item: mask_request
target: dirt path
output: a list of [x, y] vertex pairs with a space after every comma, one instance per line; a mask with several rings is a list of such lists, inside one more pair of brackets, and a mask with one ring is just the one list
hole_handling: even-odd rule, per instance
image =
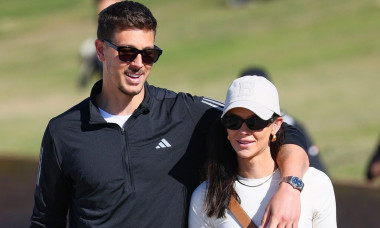
[[[36, 161], [5, 159], [0, 159], [0, 223], [2, 228], [23, 228], [28, 227], [33, 205], [33, 195], [37, 172], [37, 165]], [[343, 228], [357, 228], [361, 227], [372, 228], [380, 228], [380, 189], [366, 188], [359, 186], [354, 186], [338, 183], [334, 183], [337, 205], [337, 213], [338, 227]]]

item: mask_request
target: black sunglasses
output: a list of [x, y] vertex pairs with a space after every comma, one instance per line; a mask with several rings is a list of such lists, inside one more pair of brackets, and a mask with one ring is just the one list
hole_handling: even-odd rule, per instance
[[139, 53], [142, 57], [142, 61], [147, 64], [152, 64], [156, 62], [159, 58], [163, 51], [158, 47], [159, 46], [154, 45], [154, 48], [149, 48], [141, 50], [138, 49], [133, 47], [127, 46], [118, 46], [109, 41], [105, 39], [101, 39], [106, 43], [106, 45], [118, 51], [119, 59], [124, 62], [131, 62], [136, 58]]
[[274, 116], [272, 117], [268, 120], [264, 120], [255, 115], [247, 119], [243, 119], [235, 115], [225, 115], [221, 120], [221, 124], [226, 128], [227, 128], [231, 130], [236, 130], [240, 129], [243, 123], [246, 123], [247, 127], [251, 130], [259, 130], [264, 128], [275, 121], [276, 117]]

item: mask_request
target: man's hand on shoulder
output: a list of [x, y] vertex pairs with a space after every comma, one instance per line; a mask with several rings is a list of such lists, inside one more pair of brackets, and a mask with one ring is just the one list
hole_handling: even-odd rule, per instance
[[268, 223], [269, 224], [268, 228], [285, 227], [297, 228], [300, 215], [301, 206], [300, 201], [300, 191], [293, 188], [289, 183], [281, 182], [277, 191], [273, 196], [271, 200], [268, 204], [265, 211], [260, 227], [261, 228], [267, 227]]

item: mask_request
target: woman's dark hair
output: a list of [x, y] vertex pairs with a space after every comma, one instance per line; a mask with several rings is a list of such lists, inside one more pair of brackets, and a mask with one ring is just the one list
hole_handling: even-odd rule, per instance
[[[240, 199], [234, 188], [234, 181], [235, 183], [238, 168], [237, 159], [237, 155], [226, 136], [228, 136], [226, 128], [223, 127], [219, 118], [213, 123], [213, 124], [209, 132], [207, 148], [209, 157], [208, 161], [206, 179], [207, 177], [207, 189], [205, 201], [205, 211], [209, 217], [214, 216], [218, 218], [224, 217], [229, 204], [230, 196], [233, 195], [240, 203]], [[276, 134], [277, 138], [276, 142], [271, 142], [272, 137], [271, 135], [269, 140], [272, 158], [275, 160], [276, 156], [284, 138], [284, 132], [282, 126]]]
[[99, 13], [98, 22], [97, 35], [98, 39], [105, 39], [112, 40], [114, 33], [117, 29], [124, 30], [129, 29], [152, 30], [156, 34], [157, 22], [150, 10], [145, 6], [140, 3], [131, 1], [122, 1], [111, 5], [103, 10]]
[[[277, 132], [276, 135], [276, 139], [273, 143], [272, 141], [273, 135], [270, 135], [269, 142], [270, 149], [272, 158], [276, 162], [277, 155], [282, 144], [283, 144], [285, 137], [285, 133], [283, 125], [281, 125], [281, 126]], [[275, 120], [279, 117], [278, 115], [274, 114], [274, 118]], [[277, 166], [277, 163], [276, 164]]]

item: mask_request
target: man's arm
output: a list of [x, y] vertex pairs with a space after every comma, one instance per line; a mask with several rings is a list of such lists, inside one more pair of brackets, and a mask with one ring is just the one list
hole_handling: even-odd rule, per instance
[[[270, 224], [269, 228], [273, 228], [278, 226], [283, 227], [290, 227], [297, 228], [300, 214], [300, 191], [293, 188], [289, 183], [281, 182], [278, 189], [267, 206], [263, 217], [261, 227], [265, 227]], [[285, 124], [285, 139], [284, 143], [288, 143], [281, 146], [276, 159], [281, 171], [282, 176], [294, 176], [302, 178], [309, 166], [309, 161], [306, 152], [304, 148], [307, 148], [303, 135], [295, 128], [289, 125]]]
[[306, 151], [309, 146], [305, 137], [302, 132], [295, 127], [286, 123], [282, 123], [285, 133], [285, 138], [283, 144], [280, 148], [276, 158], [277, 163], [281, 171], [282, 176], [296, 176], [302, 178], [304, 174], [309, 167], [309, 160]]
[[281, 171], [282, 176], [296, 176], [302, 178], [304, 174], [309, 167], [309, 160], [307, 155], [304, 149], [301, 147], [297, 145], [293, 144], [285, 144], [283, 145], [282, 145], [276, 159], [277, 163], [278, 164]]
[[35, 202], [34, 203], [33, 213], [31, 217], [31, 228], [40, 227], [58, 227], [66, 228], [66, 218], [70, 200], [69, 197], [67, 184], [62, 175], [59, 164], [59, 160], [56, 154], [56, 149], [48, 127], [45, 132], [42, 142], [40, 154], [39, 168], [34, 198]]

